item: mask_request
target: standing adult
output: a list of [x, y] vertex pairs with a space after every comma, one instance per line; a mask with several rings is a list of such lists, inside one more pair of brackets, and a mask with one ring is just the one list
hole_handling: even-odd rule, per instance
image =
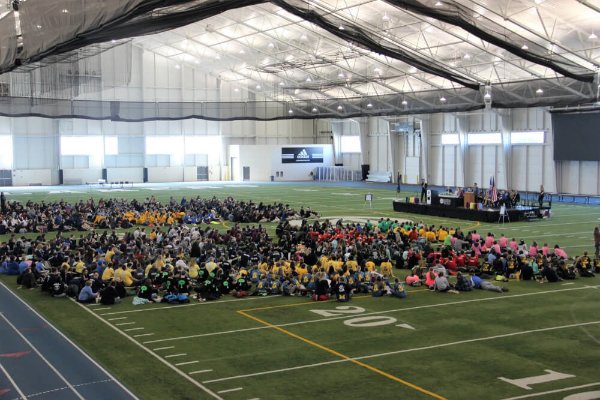
[[544, 197], [545, 195], [544, 188], [543, 184], [541, 185], [540, 186], [540, 191], [538, 197], [538, 201], [540, 209], [541, 208], [543, 204]]
[[4, 214], [6, 211], [6, 198], [4, 193], [2, 192], [0, 192], [0, 211]]
[[424, 203], [423, 202], [424, 197], [426, 197], [427, 189], [428, 185], [426, 181], [424, 180], [422, 181], [421, 190], [420, 203]]
[[594, 234], [593, 232], [594, 237], [595, 247], [595, 256], [597, 259], [600, 255], [600, 230], [598, 226], [597, 225], [594, 229]]

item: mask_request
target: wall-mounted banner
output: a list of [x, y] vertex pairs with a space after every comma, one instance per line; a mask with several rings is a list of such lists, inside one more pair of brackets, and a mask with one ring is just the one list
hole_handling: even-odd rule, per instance
[[323, 147], [282, 147], [282, 163], [323, 163]]

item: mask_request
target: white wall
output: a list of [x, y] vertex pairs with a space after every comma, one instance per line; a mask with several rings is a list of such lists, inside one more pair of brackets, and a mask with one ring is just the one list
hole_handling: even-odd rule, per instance
[[[243, 167], [250, 167], [250, 180], [255, 181], [269, 181], [271, 176], [276, 176], [277, 171], [283, 172], [283, 177], [278, 180], [291, 181], [298, 181], [309, 180], [309, 173], [319, 166], [333, 166], [333, 149], [332, 145], [316, 145], [307, 144], [303, 145], [244, 145], [240, 146], [240, 168], [237, 175], [241, 180]], [[323, 163], [297, 163], [283, 164], [281, 156], [282, 147], [323, 147], [324, 160]]]
[[88, 182], [93, 183], [97, 182], [98, 180], [102, 178], [102, 169], [96, 168], [91, 168], [89, 169], [63, 169], [63, 183], [67, 185], [70, 184], [84, 184]]
[[136, 183], [139, 183], [143, 182], [143, 168], [107, 168], [107, 182], [119, 182], [124, 181]]
[[184, 180], [184, 171], [183, 167], [148, 167], [148, 182], [180, 182]]
[[52, 185], [54, 183], [52, 179], [52, 171], [49, 169], [33, 169], [29, 170], [13, 170], [13, 186], [28, 186], [32, 184], [40, 184], [46, 186]]

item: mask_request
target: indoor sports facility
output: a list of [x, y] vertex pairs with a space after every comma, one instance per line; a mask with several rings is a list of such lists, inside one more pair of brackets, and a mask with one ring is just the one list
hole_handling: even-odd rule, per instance
[[4, 0], [0, 10], [0, 399], [198, 399], [253, 400], [326, 398], [331, 399], [600, 399], [600, 152], [600, 0]]

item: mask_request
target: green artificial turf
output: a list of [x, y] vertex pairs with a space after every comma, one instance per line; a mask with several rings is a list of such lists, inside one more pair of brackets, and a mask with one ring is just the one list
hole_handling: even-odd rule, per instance
[[[191, 303], [185, 306], [155, 305], [133, 306], [129, 297], [123, 304], [109, 307], [78, 305], [66, 299], [52, 299], [34, 290], [17, 290], [13, 277], [2, 276], [2, 281], [55, 324], [142, 399], [197, 399], [212, 398], [124, 337], [136, 334], [152, 334], [132, 339], [172, 364], [193, 361], [198, 363], [176, 366], [180, 371], [214, 391], [224, 399], [304, 399], [320, 397], [334, 399], [425, 399], [434, 396], [451, 399], [498, 399], [549, 392], [534, 398], [561, 399], [578, 390], [554, 391], [597, 382], [600, 371], [600, 294], [598, 278], [579, 278], [575, 281], [550, 284], [511, 281], [503, 284], [511, 290], [507, 293], [478, 291], [458, 294], [441, 294], [411, 287], [407, 299], [357, 297], [345, 304], [330, 302], [315, 303], [300, 297], [265, 297], [238, 300], [228, 296], [214, 303]], [[558, 243], [572, 256], [594, 251], [592, 231], [600, 216], [600, 208], [580, 205], [553, 204], [553, 217], [546, 220], [505, 224], [491, 224], [397, 213], [390, 207], [396, 191], [376, 185], [366, 188], [294, 185], [251, 185], [233, 188], [215, 184], [222, 188], [195, 190], [174, 185], [169, 191], [138, 190], [134, 192], [101, 193], [97, 192], [19, 195], [11, 194], [8, 199], [46, 201], [63, 198], [68, 201], [97, 197], [144, 198], [154, 194], [159, 200], [196, 196], [227, 196], [259, 202], [283, 202], [295, 208], [308, 205], [325, 217], [356, 217], [408, 219], [487, 233], [492, 232], [552, 246]], [[546, 374], [545, 369], [575, 375], [571, 378], [533, 385], [530, 391], [497, 379], [503, 377], [514, 379]], [[372, 209], [363, 201], [366, 192], [374, 193]], [[344, 357], [365, 357], [354, 363]], [[403, 279], [407, 271], [394, 270]], [[379, 323], [379, 326], [359, 326], [365, 323]], [[210, 371], [189, 375], [190, 371]], [[271, 233], [275, 224], [267, 224]], [[124, 331], [136, 327], [144, 330]], [[599, 389], [592, 386], [581, 391]]]

